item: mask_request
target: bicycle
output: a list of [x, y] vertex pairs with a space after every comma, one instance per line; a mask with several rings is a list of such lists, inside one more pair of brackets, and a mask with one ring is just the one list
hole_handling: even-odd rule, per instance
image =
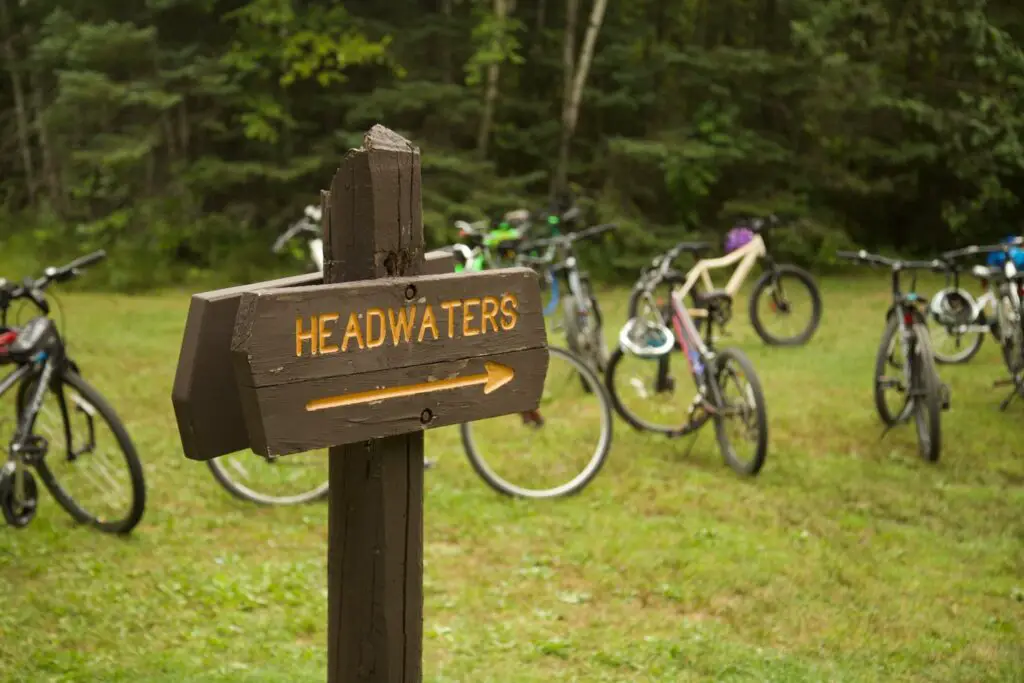
[[[508, 496], [526, 498], [554, 498], [575, 494], [587, 486], [599, 472], [609, 452], [612, 438], [612, 407], [600, 376], [572, 346], [581, 342], [570, 335], [567, 349], [549, 346], [549, 364], [540, 408], [517, 415], [462, 424], [459, 429], [463, 445], [472, 466], [479, 476], [495, 490]], [[505, 227], [490, 233], [484, 232], [490, 223], [482, 222], [475, 226], [459, 221], [461, 235], [469, 244], [454, 244], [451, 249], [462, 259], [458, 270], [475, 271], [506, 265], [530, 265], [542, 267], [556, 283], [556, 274], [564, 274], [574, 292], [583, 293], [592, 304], [582, 310], [587, 311], [586, 334], [591, 335], [594, 319], [600, 336], [600, 318], [585, 275], [579, 272], [574, 256], [565, 256], [565, 248], [577, 240], [595, 236], [615, 226], [598, 226], [582, 233], [551, 238], [531, 244], [523, 242], [523, 237], [529, 230], [529, 213], [521, 210], [505, 215], [506, 222], [514, 222], [519, 227]], [[553, 434], [546, 448], [530, 448], [524, 453], [516, 453], [510, 461], [513, 468], [538, 470], [533, 458], [541, 451], [557, 450], [567, 445], [575, 452], [587, 450], [577, 448], [580, 434], [579, 422], [586, 413], [592, 413], [599, 421], [597, 444], [581, 465], [565, 465], [569, 458], [562, 458], [553, 466], [544, 466], [545, 474], [555, 473], [558, 482], [537, 487], [516, 483], [496, 462], [512, 430], [511, 420], [533, 431], [535, 435]], [[561, 429], [551, 414], [552, 393], [568, 389], [577, 382], [568, 381], [573, 374], [585, 395], [597, 397], [596, 410], [576, 404], [574, 412], [562, 411], [554, 413], [559, 418], [563, 412], [567, 420], [565, 430]], [[481, 433], [493, 432], [502, 444], [493, 448], [480, 447]], [[568, 364], [565, 381], [559, 379], [561, 373], [552, 367], [560, 362]], [[527, 245], [531, 249], [546, 248], [543, 256], [523, 254]], [[559, 255], [566, 257], [558, 262]]]
[[[715, 258], [700, 258], [701, 254], [711, 250], [711, 244], [706, 242], [690, 242], [691, 246], [687, 251], [699, 259], [686, 274], [671, 268], [664, 273], [663, 282], [673, 288], [681, 288], [683, 297], [699, 286], [708, 291], [716, 290], [709, 272], [736, 266], [723, 291], [735, 298], [755, 264], [760, 260], [764, 271], [754, 284], [748, 306], [748, 312], [755, 331], [766, 344], [781, 346], [794, 346], [806, 343], [818, 329], [822, 313], [822, 302], [819, 288], [810, 273], [795, 265], [777, 263], [769, 252], [764, 237], [768, 230], [781, 224], [779, 217], [771, 215], [765, 218], [757, 217], [741, 221], [734, 230], [741, 233], [747, 241], [723, 256]], [[792, 312], [792, 306], [782, 281], [791, 280], [808, 291], [811, 305], [810, 318], [800, 331], [790, 336], [776, 336], [768, 331], [759, 311], [759, 302], [767, 294], [771, 311], [788, 317]], [[699, 318], [706, 314], [698, 308], [690, 308], [690, 317]], [[628, 316], [635, 316], [635, 299], [631, 299]]]
[[[885, 427], [883, 435], [890, 429], [914, 417], [920, 456], [931, 463], [939, 460], [941, 448], [940, 412], [950, 410], [950, 388], [941, 381], [936, 368], [930, 336], [923, 307], [928, 298], [916, 293], [917, 275], [915, 271], [926, 270], [945, 272], [949, 266], [941, 260], [921, 261], [894, 259], [861, 251], [855, 252], [838, 251], [836, 256], [847, 260], [890, 268], [892, 301], [885, 317], [885, 326], [876, 357], [873, 387], [875, 408]], [[900, 396], [894, 409], [887, 403], [885, 391], [894, 388]], [[902, 291], [901, 275], [906, 271], [914, 272], [908, 292]], [[890, 378], [887, 374], [890, 368], [898, 369], [900, 376]], [[897, 360], [896, 352], [902, 353], [902, 359]]]
[[[992, 333], [996, 341], [1000, 341], [996, 333], [996, 316], [1000, 313], [997, 304], [996, 289], [989, 285], [990, 268], [983, 264], [974, 265], [970, 273], [980, 279], [985, 293], [976, 299], [965, 289], [961, 287], [960, 278], [963, 267], [957, 262], [964, 258], [1002, 252], [1004, 266], [1011, 250], [1024, 244], [1024, 238], [1016, 237], [1002, 244], [989, 246], [974, 245], [940, 254], [939, 258], [946, 262], [949, 267], [944, 288], [935, 293], [929, 304], [929, 323], [935, 323], [938, 330], [953, 339], [956, 349], [953, 353], [945, 353], [936, 345], [936, 361], [945, 364], [959, 364], [967, 362], [977, 354], [987, 334]], [[1019, 263], [1013, 263], [1015, 268], [1019, 268]], [[964, 345], [965, 338], [970, 340]]]
[[[714, 422], [719, 448], [726, 463], [739, 475], [754, 476], [760, 472], [767, 456], [768, 434], [766, 405], [761, 384], [751, 361], [740, 349], [732, 348], [714, 349], [714, 326], [724, 327], [731, 317], [733, 297], [727, 290], [690, 291], [694, 307], [703, 312], [704, 336], [683, 301], [688, 292], [684, 287], [675, 287], [670, 295], [668, 317], [655, 298], [653, 290], [668, 277], [672, 262], [683, 252], [697, 253], [707, 246], [700, 243], [680, 242], [643, 269], [634, 287], [635, 311], [620, 330], [619, 345], [610, 356], [605, 377], [605, 383], [616, 412], [635, 430], [660, 433], [670, 437], [682, 437], [697, 431], [710, 420]], [[642, 381], [631, 375], [621, 388], [616, 379], [627, 377], [628, 371], [620, 371], [621, 363], [628, 358], [635, 357], [643, 361], [659, 361], [678, 349], [686, 359], [696, 392], [685, 412], [684, 420], [667, 425], [652, 422], [631, 411], [622, 400], [628, 386], [645, 398], [650, 397]], [[754, 452], [748, 461], [738, 457], [732, 440], [726, 432], [726, 419], [739, 416], [747, 436], [753, 436]], [[655, 395], [670, 399], [676, 390], [675, 381], [660, 383], [655, 389]], [[733, 383], [740, 389], [741, 399], [736, 406], [727, 400], [725, 388]], [[674, 415], [679, 415], [679, 407], [669, 405], [668, 410]], [[746, 379], [746, 387], [740, 385], [740, 372]], [[666, 324], [666, 319], [671, 322], [671, 330]]]
[[[1010, 254], [1011, 250], [1024, 244], [1024, 238], [1016, 237], [1001, 244], [986, 246], [972, 246], [944, 253], [941, 258], [949, 264], [953, 285], [942, 290], [934, 296], [929, 307], [931, 317], [940, 328], [958, 338], [970, 334], [975, 337], [962, 352], [950, 358], [935, 354], [940, 362], [966, 362], [978, 352], [986, 334], [990, 333], [1000, 346], [1002, 358], [1010, 376], [1009, 380], [997, 382], [996, 386], [1012, 384], [1014, 388], [1000, 404], [1000, 410], [1004, 412], [1015, 395], [1024, 396], [1024, 299], [1024, 271], [1019, 270]], [[985, 294], [976, 301], [965, 291], [959, 287], [959, 267], [956, 262], [961, 258], [1002, 252], [1002, 265], [974, 265], [970, 272], [981, 281]], [[989, 308], [993, 311], [991, 320], [985, 313]]]
[[[104, 532], [126, 534], [132, 531], [142, 518], [145, 505], [145, 487], [142, 466], [134, 446], [122, 422], [102, 395], [83, 379], [78, 364], [68, 356], [64, 340], [49, 315], [50, 308], [43, 291], [51, 284], [67, 281], [79, 275], [81, 270], [105, 258], [105, 252], [97, 251], [58, 268], [48, 267], [40, 279], [26, 278], [20, 286], [0, 279], [0, 364], [13, 364], [16, 368], [0, 381], [0, 397], [16, 387], [16, 430], [9, 444], [7, 461], [0, 470], [0, 503], [5, 521], [13, 527], [22, 528], [32, 522], [38, 507], [39, 490], [32, 468], [54, 498], [77, 522], [90, 525]], [[97, 416], [109, 427], [124, 462], [124, 471], [116, 472], [104, 465], [97, 448], [102, 442], [97, 437]], [[117, 473], [124, 474], [130, 489], [122, 516], [114, 517], [92, 510], [92, 504], [103, 502], [119, 482], [113, 478]], [[17, 329], [8, 326], [8, 311], [12, 302], [25, 299], [42, 312]], [[99, 484], [96, 499], [77, 494], [77, 474], [84, 483]], [[41, 418], [56, 417], [60, 423], [58, 428], [41, 429]], [[73, 418], [81, 418], [84, 424], [84, 436], [73, 430]], [[63, 458], [50, 450], [61, 439], [63, 443]], [[91, 475], [86, 465], [97, 464], [98, 474]], [[54, 472], [61, 466], [67, 464], [67, 472]]]
[[[545, 273], [545, 278], [552, 283], [552, 306], [561, 301], [563, 310], [562, 326], [565, 331], [568, 348], [580, 356], [599, 374], [606, 369], [609, 352], [603, 330], [603, 317], [597, 300], [592, 292], [589, 276], [579, 269], [573, 246], [576, 242], [595, 238], [618, 227], [614, 224], [602, 224], [576, 232], [536, 240], [520, 245], [515, 264], [530, 266]], [[558, 284], [563, 279], [569, 295], [561, 299]], [[543, 250], [542, 255], [535, 255], [538, 250]]]
[[318, 273], [323, 271], [323, 247], [322, 230], [320, 223], [322, 216], [322, 211], [320, 207], [313, 205], [307, 205], [304, 209], [304, 214], [302, 218], [294, 223], [283, 233], [277, 239], [272, 247], [273, 253], [281, 253], [289, 242], [297, 236], [302, 235], [306, 236], [308, 243], [309, 258]]

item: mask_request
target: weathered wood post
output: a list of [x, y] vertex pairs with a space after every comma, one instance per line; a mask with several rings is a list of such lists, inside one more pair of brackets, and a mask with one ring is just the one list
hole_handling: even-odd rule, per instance
[[[424, 432], [409, 433], [330, 448], [329, 550], [328, 565], [328, 682], [357, 681], [419, 682], [422, 678], [423, 488]], [[324, 280], [330, 283], [419, 275], [422, 269], [423, 245], [419, 152], [408, 142], [387, 130], [375, 128], [366, 137], [364, 148], [345, 157], [332, 182], [330, 193], [324, 195], [323, 215], [327, 217], [324, 248]], [[415, 300], [415, 284], [410, 284], [404, 298]], [[432, 418], [427, 408], [420, 418], [426, 424]]]
[[[330, 446], [328, 557], [328, 683], [404, 683], [422, 680], [423, 433], [425, 429], [536, 409], [544, 386], [548, 356], [537, 274], [525, 267], [469, 274], [426, 274], [421, 217], [419, 151], [409, 141], [378, 125], [365, 136], [363, 147], [347, 154], [323, 198], [325, 231], [323, 284], [259, 283], [221, 296], [195, 295], [201, 309], [239, 295], [229, 349], [247, 443], [257, 453], [278, 456]], [[205, 324], [196, 323], [190, 310], [175, 387], [175, 404], [185, 455], [194, 459], [216, 458], [228, 445], [208, 430], [198, 437], [196, 426], [211, 427], [208, 418], [198, 415], [195, 391], [198, 361], [221, 353], [223, 318], [196, 314]], [[203, 340], [219, 349], [206, 354]]]

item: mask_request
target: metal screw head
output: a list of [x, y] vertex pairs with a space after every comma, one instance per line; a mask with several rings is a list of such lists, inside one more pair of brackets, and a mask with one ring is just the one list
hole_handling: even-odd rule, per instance
[[432, 412], [428, 409], [424, 409], [421, 414], [420, 419], [421, 419], [421, 423], [425, 424], [429, 423], [432, 419]]
[[405, 291], [405, 296], [407, 300], [413, 299], [416, 295], [416, 289], [414, 285], [408, 285]]

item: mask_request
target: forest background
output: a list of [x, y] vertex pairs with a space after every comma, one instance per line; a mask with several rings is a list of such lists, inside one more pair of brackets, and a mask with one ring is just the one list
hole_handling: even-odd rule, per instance
[[298, 263], [273, 258], [269, 246], [329, 180], [346, 150], [359, 145], [363, 132], [379, 121], [421, 147], [425, 233], [432, 248], [456, 240], [453, 220], [489, 217], [520, 206], [542, 208], [554, 191], [570, 186], [581, 198], [591, 220], [619, 223], [610, 247], [588, 253], [587, 269], [606, 280], [629, 280], [657, 249], [689, 235], [719, 239], [737, 215], [774, 211], [796, 218], [770, 242], [774, 254], [814, 268], [831, 267], [835, 249], [855, 245], [916, 255], [1020, 232], [1024, 186], [1024, 5], [1017, 0], [354, 0], [344, 2], [281, 0], [0, 0], [0, 249], [9, 265], [18, 255], [42, 264], [104, 247], [112, 259], [88, 278], [90, 284], [129, 290], [184, 282], [211, 273], [231, 283], [265, 279], [269, 270], [295, 271]]

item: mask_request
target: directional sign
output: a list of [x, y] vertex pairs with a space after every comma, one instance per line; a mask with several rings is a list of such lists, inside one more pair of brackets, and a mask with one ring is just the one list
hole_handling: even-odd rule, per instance
[[530, 410], [538, 404], [546, 372], [548, 355], [537, 273], [527, 268], [508, 268], [489, 272], [396, 278], [331, 285], [261, 290], [243, 293], [231, 345], [232, 357], [253, 450], [266, 455], [281, 455]]
[[[241, 297], [245, 293], [259, 290], [321, 285], [323, 281], [322, 273], [310, 273], [196, 294], [191, 298], [172, 394], [172, 400], [184, 453], [189, 459], [206, 460], [250, 448], [249, 437], [245, 423], [234, 373], [231, 365], [230, 344]], [[424, 272], [430, 274], [452, 273], [454, 269], [453, 257], [449, 251], [437, 250], [425, 254]]]

